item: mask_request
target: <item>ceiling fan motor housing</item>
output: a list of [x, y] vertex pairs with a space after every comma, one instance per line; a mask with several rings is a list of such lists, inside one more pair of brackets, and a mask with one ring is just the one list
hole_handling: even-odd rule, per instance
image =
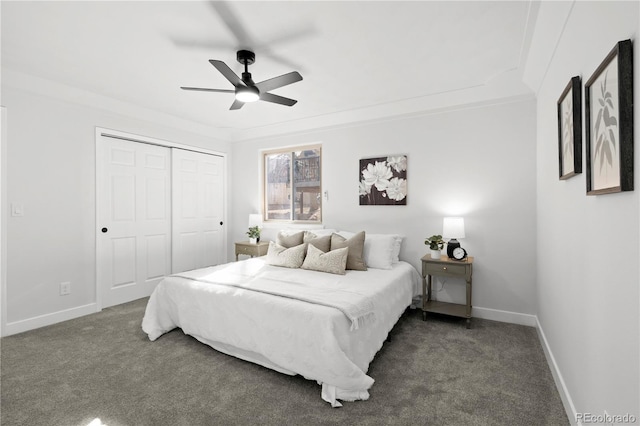
[[247, 72], [243, 72], [242, 75], [242, 81], [248, 86], [255, 86], [255, 84], [253, 80], [252, 79], [251, 73]]
[[255, 61], [255, 53], [251, 51], [245, 50], [240, 50], [238, 51], [237, 52], [237, 61], [242, 64], [245, 65], [250, 65], [254, 63]]

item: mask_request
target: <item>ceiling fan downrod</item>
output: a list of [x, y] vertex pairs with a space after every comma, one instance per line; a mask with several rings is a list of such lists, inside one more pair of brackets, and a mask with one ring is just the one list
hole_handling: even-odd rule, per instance
[[251, 51], [245, 50], [239, 50], [237, 53], [237, 61], [244, 65], [244, 71], [242, 74], [242, 80], [248, 85], [254, 86], [255, 84], [252, 79], [251, 72], [250, 74], [247, 67], [255, 62], [255, 53]]

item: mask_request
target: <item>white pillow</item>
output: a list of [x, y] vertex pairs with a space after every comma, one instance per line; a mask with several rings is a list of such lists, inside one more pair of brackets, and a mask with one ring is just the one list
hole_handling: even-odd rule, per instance
[[348, 247], [333, 250], [326, 253], [312, 245], [309, 245], [307, 255], [301, 267], [303, 269], [313, 270], [317, 271], [344, 275], [345, 272], [348, 254]]
[[[392, 269], [392, 265], [399, 262], [399, 255], [403, 237], [397, 234], [366, 234], [365, 238], [363, 258], [368, 267], [379, 269]], [[347, 231], [340, 231], [339, 234], [346, 238], [349, 238], [355, 234]]]
[[270, 265], [291, 268], [299, 268], [303, 263], [305, 255], [305, 244], [301, 244], [290, 248], [283, 247], [271, 241], [268, 250], [265, 262]]

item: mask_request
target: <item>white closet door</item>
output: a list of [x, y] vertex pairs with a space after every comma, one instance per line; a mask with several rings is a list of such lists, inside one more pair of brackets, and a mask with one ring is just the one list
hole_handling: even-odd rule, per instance
[[223, 225], [224, 199], [223, 188], [224, 182], [223, 177], [224, 161], [222, 157], [174, 148], [172, 152], [172, 192], [173, 196], [172, 225], [172, 269], [173, 273], [216, 265], [222, 263], [224, 250]]
[[97, 255], [97, 270], [98, 288], [101, 306], [106, 307], [149, 296], [161, 278], [170, 273], [171, 265], [171, 195], [170, 191], [171, 161], [169, 148], [105, 137], [100, 137], [99, 142], [97, 197], [98, 212]]

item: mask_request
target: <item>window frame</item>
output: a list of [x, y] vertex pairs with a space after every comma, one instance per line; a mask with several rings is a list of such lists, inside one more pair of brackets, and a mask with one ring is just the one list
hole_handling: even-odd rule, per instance
[[[270, 149], [261, 151], [261, 193], [262, 219], [264, 223], [280, 223], [303, 224], [312, 224], [321, 225], [323, 220], [322, 213], [323, 208], [322, 199], [322, 184], [323, 174], [322, 145], [319, 143], [304, 145], [299, 145]], [[293, 153], [300, 151], [311, 150], [316, 148], [319, 152], [320, 162], [320, 178], [319, 193], [321, 194], [320, 201], [320, 212], [318, 220], [294, 220], [295, 199], [294, 194], [293, 178], [294, 174], [293, 170], [294, 164]], [[290, 201], [290, 219], [270, 219], [267, 217], [268, 213], [267, 198], [267, 176], [266, 157], [273, 154], [288, 154], [291, 156], [290, 167], [291, 184]]]

